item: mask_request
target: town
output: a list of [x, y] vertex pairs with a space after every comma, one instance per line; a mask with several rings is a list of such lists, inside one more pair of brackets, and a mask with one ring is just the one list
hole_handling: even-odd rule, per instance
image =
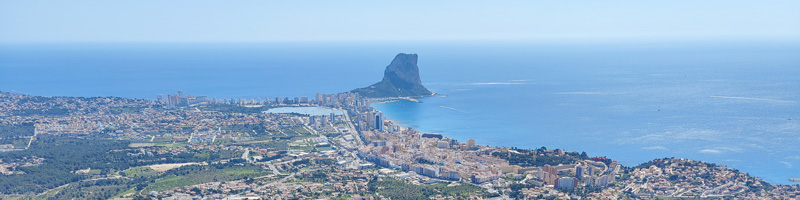
[[[727, 167], [683, 159], [666, 158], [654, 160], [635, 167], [625, 167], [606, 157], [589, 157], [586, 153], [556, 149], [523, 149], [485, 146], [472, 139], [461, 142], [436, 133], [426, 133], [396, 124], [371, 106], [377, 100], [361, 97], [357, 93], [317, 94], [314, 98], [296, 97], [217, 99], [204, 96], [184, 95], [181, 91], [151, 100], [110, 97], [81, 98], [65, 97], [38, 97], [4, 92], [0, 93], [0, 124], [3, 131], [0, 150], [9, 153], [21, 153], [38, 148], [55, 138], [100, 138], [104, 141], [122, 141], [125, 145], [112, 151], [133, 160], [131, 166], [106, 169], [81, 168], [67, 171], [79, 178], [50, 188], [41, 188], [37, 193], [13, 193], [14, 182], [3, 181], [3, 197], [40, 196], [89, 198], [75, 193], [84, 190], [102, 190], [100, 198], [133, 199], [159, 198], [164, 199], [413, 199], [418, 197], [441, 199], [476, 199], [499, 198], [528, 199], [602, 199], [635, 198], [655, 199], [660, 197], [691, 198], [727, 197], [744, 198], [769, 197], [783, 199], [798, 198], [798, 185], [773, 185]], [[0, 172], [4, 178], [21, 177], [33, 172], [28, 169], [47, 165], [54, 159], [46, 155], [6, 156], [0, 152]], [[208, 172], [204, 176], [187, 174], [190, 170]]]

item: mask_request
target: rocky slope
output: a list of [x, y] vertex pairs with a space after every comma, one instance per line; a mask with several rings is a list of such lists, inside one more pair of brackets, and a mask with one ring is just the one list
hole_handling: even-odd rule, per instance
[[419, 75], [419, 69], [417, 65], [418, 54], [409, 54], [399, 53], [394, 59], [385, 69], [383, 80], [368, 87], [353, 90], [352, 92], [358, 93], [362, 96], [370, 98], [406, 97], [423, 96], [428, 96], [434, 94], [422, 85]]

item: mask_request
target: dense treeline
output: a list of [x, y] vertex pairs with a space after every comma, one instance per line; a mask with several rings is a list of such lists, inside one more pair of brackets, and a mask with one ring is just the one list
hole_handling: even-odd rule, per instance
[[448, 187], [446, 183], [440, 183], [429, 185], [417, 185], [406, 183], [401, 180], [393, 179], [385, 179], [378, 181], [372, 181], [368, 183], [368, 189], [370, 193], [378, 193], [390, 199], [427, 199], [432, 196], [440, 194], [444, 196], [451, 196], [457, 199], [468, 199], [470, 194], [483, 193], [482, 196], [486, 197], [487, 195], [482, 188], [468, 184]]
[[133, 181], [126, 179], [105, 179], [101, 180], [85, 181], [68, 185], [60, 191], [48, 199], [107, 199], [132, 187]]
[[20, 194], [32, 192], [37, 193], [69, 183], [81, 180], [89, 176], [73, 173], [73, 171], [87, 168], [98, 169], [105, 172], [111, 169], [124, 169], [125, 167], [109, 163], [105, 160], [107, 152], [113, 149], [118, 149], [127, 147], [127, 142], [107, 140], [91, 140], [47, 135], [37, 136], [36, 142], [28, 150], [7, 152], [0, 155], [0, 159], [9, 161], [33, 157], [44, 158], [44, 162], [39, 166], [23, 167], [19, 168], [25, 174], [17, 174], [0, 176], [0, 193], [7, 194]]
[[579, 160], [576, 157], [567, 155], [558, 155], [542, 154], [538, 155], [534, 152], [524, 153], [510, 153], [498, 152], [492, 153], [493, 156], [501, 158], [509, 161], [509, 164], [523, 166], [521, 167], [542, 166], [547, 165], [570, 164], [575, 162]]
[[42, 116], [49, 116], [53, 117], [58, 116], [63, 116], [68, 115], [68, 114], [73, 111], [67, 109], [59, 108], [51, 108], [47, 109], [22, 109], [13, 111], [13, 115], [15, 116], [19, 116], [23, 117], [28, 116], [33, 116], [37, 115]]
[[[43, 196], [49, 199], [108, 199], [129, 190], [133, 190], [134, 195], [141, 193], [145, 194], [149, 191], [160, 191], [182, 186], [216, 181], [249, 180], [253, 180], [252, 178], [266, 174], [261, 168], [251, 165], [238, 165], [231, 163], [225, 164], [215, 164], [203, 166], [199, 165], [193, 165], [185, 166], [152, 176], [131, 178], [125, 177], [102, 178], [97, 180], [88, 180], [80, 181], [67, 185], [51, 195]], [[176, 180], [174, 181], [163, 181], [165, 180]]]
[[[74, 171], [90, 168], [94, 170], [100, 170], [100, 174], [108, 174], [115, 171], [121, 171], [131, 167], [167, 163], [200, 162], [210, 162], [227, 158], [236, 157], [235, 152], [231, 151], [192, 151], [175, 154], [140, 154], [140, 150], [128, 148], [129, 141], [122, 141], [47, 135], [39, 135], [29, 150], [7, 152], [0, 154], [0, 159], [7, 161], [20, 160], [24, 158], [38, 157], [45, 159], [40, 166], [22, 167], [17, 169], [24, 173], [0, 176], [0, 194], [15, 194], [38, 193], [66, 184], [86, 179], [91, 176], [87, 175], [74, 173]], [[131, 152], [139, 154], [134, 156]]]
[[[7, 138], [26, 137], [33, 136], [34, 134], [34, 127], [32, 123], [26, 123], [24, 124], [0, 124], [0, 138]], [[4, 144], [5, 143], [0, 143], [0, 144]]]
[[111, 107], [109, 108], [109, 112], [112, 114], [131, 113], [137, 113], [141, 111], [144, 107], [123, 106], [121, 107]]

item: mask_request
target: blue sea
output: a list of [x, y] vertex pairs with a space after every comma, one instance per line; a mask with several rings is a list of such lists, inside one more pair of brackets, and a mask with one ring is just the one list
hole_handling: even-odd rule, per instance
[[590, 156], [606, 156], [631, 167], [655, 158], [676, 157], [707, 161], [732, 167], [777, 184], [794, 184], [787, 179], [800, 177], [800, 43], [792, 42], [509, 42], [480, 42], [343, 42], [232, 44], [70, 44], [48, 45], [0, 45], [0, 90], [33, 95], [56, 96], [115, 96], [153, 99], [160, 94], [173, 94], [180, 90], [184, 93], [221, 98], [237, 98], [314, 96], [316, 92], [335, 93], [369, 85], [381, 79], [384, 68], [397, 53], [418, 53], [422, 81], [437, 96], [421, 98], [422, 103], [403, 101], [373, 105], [394, 122], [427, 132], [434, 132], [463, 141], [472, 138], [482, 145], [586, 151]]

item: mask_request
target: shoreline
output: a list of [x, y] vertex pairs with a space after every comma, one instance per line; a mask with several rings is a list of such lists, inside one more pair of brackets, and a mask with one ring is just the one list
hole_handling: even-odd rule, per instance
[[[422, 103], [422, 101], [417, 100], [417, 102], [409, 99], [419, 98], [421, 97], [394, 97], [392, 98], [381, 98], [379, 102], [376, 102], [376, 104], [385, 104], [397, 102], [405, 100], [417, 103]], [[796, 183], [786, 183], [786, 184], [770, 182], [770, 184], [779, 185], [796, 185], [800, 184], [800, 178], [789, 178], [788, 181]], [[412, 127], [411, 125], [399, 123], [401, 120], [386, 118], [385, 120], [391, 121], [394, 124], [399, 125], [402, 127]], [[417, 130], [421, 133], [431, 133], [442, 134], [442, 136], [447, 137], [445, 134], [427, 131], [418, 127], [414, 129]], [[627, 167], [635, 167], [636, 165], [643, 164], [656, 159], [661, 159], [659, 158], [652, 158], [640, 163], [634, 163]], [[577, 151], [575, 150], [560, 149], [566, 151]], [[694, 160], [699, 161], [703, 162], [710, 163], [703, 160]], [[763, 177], [753, 176], [763, 180]], [[718, 165], [729, 167], [730, 166], [719, 164]], [[378, 110], [374, 106], [373, 109]], [[429, 96], [421, 96], [424, 97], [431, 97]], [[481, 145], [484, 146], [490, 146], [488, 145]], [[435, 96], [434, 94], [430, 96]], [[695, 159], [688, 159], [693, 160]], [[716, 164], [718, 163], [711, 163]]]
[[[413, 99], [423, 97], [431, 97], [429, 96], [421, 96], [417, 97], [395, 98], [367, 99], [370, 101], [377, 100], [374, 102], [383, 102], [378, 104], [389, 103], [394, 102], [402, 100], [406, 100], [414, 102], [417, 102], [409, 99]], [[795, 183], [774, 183], [772, 184], [779, 185], [795, 185], [800, 184], [796, 182], [800, 182], [800, 178], [788, 178], [788, 179], [784, 177], [780, 179], [782, 180], [791, 182], [795, 182]], [[401, 122], [401, 120], [391, 119], [387, 118], [386, 120], [392, 121], [394, 123], [408, 127], [412, 127], [409, 125], [401, 123], [397, 123], [397, 122]], [[116, 98], [120, 98], [135, 99], [135, 98], [120, 97], [116, 97]], [[427, 132], [422, 129], [416, 129], [422, 132]], [[149, 101], [153, 101], [155, 100], [145, 99], [141, 99], [144, 100]], [[25, 95], [28, 96], [38, 96], [36, 95]], [[659, 158], [652, 158], [649, 160], [657, 159]], [[704, 160], [696, 159], [695, 160], [702, 161]], [[65, 97], [69, 98], [69, 96], [62, 96]], [[420, 100], [419, 103], [423, 103]], [[759, 178], [763, 179], [763, 177], [759, 177]], [[289, 107], [293, 107], [291, 106], [286, 106]], [[432, 95], [430, 96], [434, 96], [436, 95]], [[435, 132], [431, 132], [429, 133], [433, 133]]]
[[412, 96], [406, 97], [392, 97], [372, 98], [366, 98], [370, 103], [381, 104], [389, 103], [394, 102], [401, 100], [405, 100], [417, 103], [421, 103], [423, 102], [417, 98], [422, 98], [435, 96], [438, 94], [434, 92], [429, 95]]

